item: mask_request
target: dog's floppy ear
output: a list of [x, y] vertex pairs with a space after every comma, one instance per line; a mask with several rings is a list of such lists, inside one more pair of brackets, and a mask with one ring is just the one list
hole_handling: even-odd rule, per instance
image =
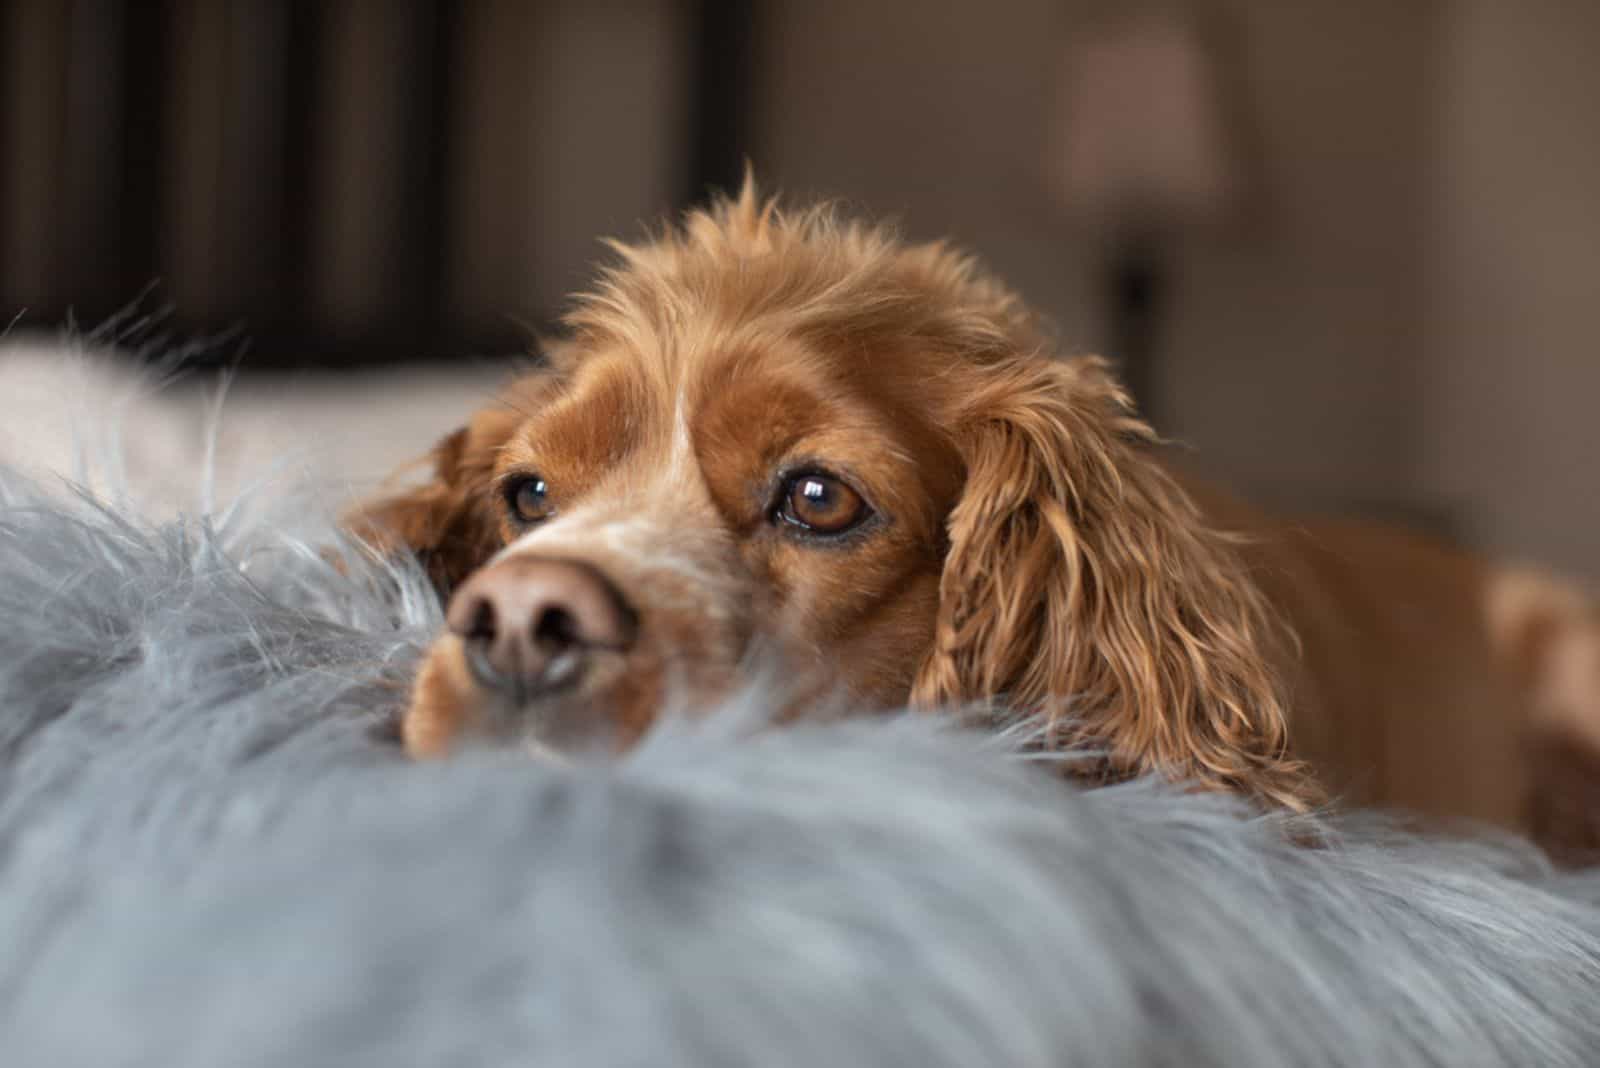
[[484, 563], [500, 548], [499, 518], [494, 509], [492, 491], [494, 452], [510, 431], [509, 421], [501, 413], [481, 413], [470, 425], [452, 432], [435, 445], [427, 459], [432, 471], [426, 482], [360, 504], [344, 517], [344, 527], [368, 545], [384, 553], [411, 552], [423, 563], [434, 585], [444, 597], [468, 574]]
[[1027, 359], [992, 368], [989, 382], [969, 406], [958, 438], [967, 469], [965, 489], [950, 517], [935, 647], [920, 672], [912, 698], [926, 705], [1004, 696], [1014, 707], [1047, 713], [1053, 743], [1099, 747], [1114, 775], [1148, 770], [1301, 808], [1316, 796], [1304, 767], [1288, 756], [1283, 700], [1266, 651], [1283, 638], [1228, 536], [1207, 526], [1196, 506], [1149, 452], [1156, 436], [1136, 415], [1102, 359], [1085, 357], [1067, 361]]

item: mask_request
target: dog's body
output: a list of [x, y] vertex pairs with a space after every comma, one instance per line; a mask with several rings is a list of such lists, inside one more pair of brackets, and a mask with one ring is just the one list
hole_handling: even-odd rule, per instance
[[1259, 512], [1196, 480], [1186, 484], [1214, 524], [1246, 534], [1245, 562], [1297, 639], [1299, 650], [1282, 656], [1278, 667], [1287, 683], [1287, 713], [1294, 750], [1338, 797], [1445, 817], [1470, 818], [1535, 830], [1566, 850], [1593, 847], [1586, 828], [1550, 826], [1570, 787], [1542, 763], [1563, 758], [1564, 749], [1600, 751], [1600, 631], [1591, 602], [1574, 586], [1531, 568], [1493, 563], [1423, 536], [1376, 524], [1338, 520], [1288, 521]]
[[1173, 472], [1101, 360], [1057, 357], [1048, 333], [1006, 288], [942, 246], [910, 246], [818, 211], [788, 217], [746, 191], [651, 244], [630, 248], [568, 317], [571, 339], [435, 451], [431, 483], [364, 508], [352, 522], [363, 535], [425, 554], [441, 588], [454, 588], [449, 628], [423, 666], [402, 732], [412, 753], [428, 756], [472, 736], [558, 746], [631, 743], [670, 697], [725, 690], [756, 647], [773, 651], [793, 676], [797, 710], [819, 689], [843, 689], [857, 707], [943, 706], [999, 698], [1050, 723], [1050, 742], [1098, 747], [1106, 775], [1152, 770], [1298, 807], [1337, 795], [1516, 823], [1540, 789], [1526, 758], [1530, 730], [1600, 741], [1600, 631], [1584, 598], [1557, 581], [1494, 566], [1405, 535], [1340, 524], [1282, 525]]

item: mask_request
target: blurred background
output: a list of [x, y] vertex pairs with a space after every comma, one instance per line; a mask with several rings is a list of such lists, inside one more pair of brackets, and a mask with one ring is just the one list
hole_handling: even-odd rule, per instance
[[747, 158], [765, 186], [795, 197], [834, 196], [919, 238], [947, 237], [979, 254], [1056, 321], [1069, 347], [1113, 355], [1162, 431], [1194, 447], [1199, 468], [1281, 506], [1405, 517], [1470, 542], [1600, 579], [1600, 422], [1590, 408], [1600, 388], [1600, 5], [1589, 0], [1232, 0], [1155, 2], [892, 0], [520, 0], [0, 0], [0, 328], [12, 321], [11, 344], [72, 322], [89, 328], [134, 301], [172, 336], [244, 338], [200, 347], [198, 357], [240, 362], [242, 383], [397, 382], [415, 366], [492, 367], [551, 321], [600, 253], [598, 235], [639, 236], [645, 224], [736, 183]]

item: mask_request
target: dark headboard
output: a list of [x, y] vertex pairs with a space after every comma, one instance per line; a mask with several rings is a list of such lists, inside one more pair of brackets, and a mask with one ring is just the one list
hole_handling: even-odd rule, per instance
[[[515, 350], [557, 311], [556, 297], [594, 251], [571, 234], [620, 230], [736, 183], [748, 149], [751, 58], [758, 7], [728, 0], [648, 4], [571, 0], [0, 0], [0, 328], [20, 311], [24, 325], [96, 324], [136, 300], [180, 336], [230, 332], [249, 339], [247, 366], [333, 366]], [[657, 131], [653, 142], [629, 134], [629, 122]]]

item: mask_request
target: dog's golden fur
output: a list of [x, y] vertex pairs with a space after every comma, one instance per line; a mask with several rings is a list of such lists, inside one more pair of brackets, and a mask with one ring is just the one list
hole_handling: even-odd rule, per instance
[[[1600, 726], [1599, 680], [1545, 661], [1564, 642], [1564, 663], [1600, 648], [1586, 602], [1561, 584], [1511, 572], [1412, 538], [1341, 525], [1280, 525], [1175, 472], [1101, 359], [1062, 356], [1035, 316], [1003, 285], [942, 244], [911, 245], [822, 209], [787, 214], [747, 189], [645, 244], [613, 246], [620, 259], [566, 317], [570, 333], [548, 361], [438, 447], [429, 484], [368, 505], [352, 521], [369, 536], [421, 552], [445, 588], [505, 549], [580, 553], [595, 559], [641, 608], [656, 642], [606, 676], [592, 703], [637, 735], [673, 678], [710, 689], [726, 683], [754, 633], [829, 671], [867, 704], [939, 707], [996, 697], [1049, 717], [1053, 742], [1099, 747], [1108, 775], [1150, 770], [1298, 808], [1319, 802], [1326, 791], [1512, 821], [1534, 787], [1516, 755], [1542, 703], [1591, 731]], [[842, 545], [802, 544], [768, 522], [764, 495], [773, 471], [795, 455], [847, 473], [884, 517], [872, 532]], [[438, 752], [472, 725], [474, 694], [448, 636], [429, 658], [405, 727], [414, 752]], [[550, 481], [559, 518], [548, 531], [521, 532], [497, 508], [496, 480], [533, 468]], [[595, 531], [647, 533], [620, 550]], [[1436, 753], [1453, 753], [1451, 768], [1427, 770]], [[655, 568], [644, 543], [678, 563]]]

